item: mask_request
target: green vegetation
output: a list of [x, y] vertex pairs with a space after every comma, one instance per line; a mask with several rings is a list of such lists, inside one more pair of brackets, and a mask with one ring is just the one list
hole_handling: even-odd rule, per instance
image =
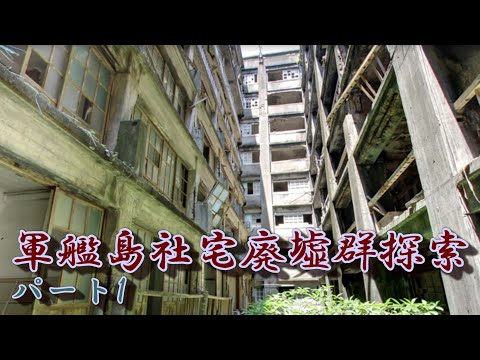
[[401, 300], [389, 299], [383, 303], [363, 302], [354, 298], [345, 299], [338, 295], [329, 294], [327, 285], [318, 289], [302, 288], [297, 288], [286, 292], [269, 295], [266, 299], [251, 305], [245, 314], [250, 315], [439, 315], [443, 313], [443, 308], [439, 307], [437, 302], [430, 302], [423, 300], [417, 302], [415, 298], [411, 300], [405, 299]]

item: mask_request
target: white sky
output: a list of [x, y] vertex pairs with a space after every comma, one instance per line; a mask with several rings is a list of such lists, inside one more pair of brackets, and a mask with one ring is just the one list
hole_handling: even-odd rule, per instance
[[[297, 50], [299, 49], [299, 45], [261, 45], [260, 46], [262, 46], [262, 53], [264, 54], [268, 54], [282, 52], [292, 50]], [[245, 57], [256, 56], [258, 55], [259, 51], [259, 45], [242, 45], [241, 46], [242, 55], [245, 59]]]

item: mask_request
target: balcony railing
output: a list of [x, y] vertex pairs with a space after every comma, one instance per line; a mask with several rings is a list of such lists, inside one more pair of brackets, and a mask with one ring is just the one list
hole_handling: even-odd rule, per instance
[[281, 80], [277, 81], [269, 81], [267, 87], [268, 85], [268, 91], [275, 91], [299, 88], [301, 87], [301, 80], [300, 78], [298, 79]]
[[269, 105], [268, 107], [269, 115], [272, 116], [276, 115], [293, 114], [303, 114], [304, 112], [304, 105], [301, 101], [301, 103], [295, 103], [276, 105]]

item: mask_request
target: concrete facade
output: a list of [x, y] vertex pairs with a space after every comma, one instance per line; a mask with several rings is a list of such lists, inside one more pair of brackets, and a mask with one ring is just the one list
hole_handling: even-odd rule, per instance
[[[252, 235], [256, 235], [256, 228], [266, 228], [280, 236], [281, 253], [286, 256], [291, 245], [288, 240], [292, 235], [292, 229], [299, 229], [305, 233], [307, 227], [314, 227], [312, 212], [312, 189], [307, 142], [307, 131], [304, 114], [304, 104], [302, 88], [302, 71], [300, 61], [300, 53], [296, 51], [249, 58], [244, 58], [243, 84], [244, 98], [244, 116], [241, 120], [242, 140], [241, 150], [242, 164], [242, 180], [246, 195], [245, 222], [250, 229]], [[281, 272], [277, 275], [258, 273], [254, 275], [253, 301], [260, 300], [269, 294], [300, 286], [315, 287], [324, 281], [323, 277], [311, 272], [304, 272], [288, 265], [280, 264]]]
[[[1, 219], [0, 312], [7, 314], [23, 313], [44, 314], [231, 314], [234, 309], [245, 309], [249, 304], [251, 281], [249, 274], [219, 272], [200, 260], [200, 238], [214, 228], [220, 228], [243, 244], [247, 241], [248, 231], [243, 222], [244, 193], [240, 180], [240, 159], [237, 144], [241, 141], [239, 121], [243, 111], [240, 87], [237, 80], [242, 64], [239, 46], [194, 45], [190, 46], [148, 45], [138, 46], [35, 46], [17, 46], [18, 55], [10, 58], [0, 55], [0, 165]], [[77, 285], [80, 293], [71, 298], [47, 299], [48, 305], [39, 301], [24, 305], [10, 298], [20, 283], [32, 283], [32, 275], [26, 268], [14, 266], [10, 259], [20, 255], [17, 238], [19, 229], [47, 231], [52, 237], [51, 247], [55, 249], [66, 232], [82, 235], [95, 233], [101, 241], [104, 267], [95, 272], [76, 274], [52, 265], [42, 267], [36, 275], [43, 277], [45, 285]], [[130, 228], [147, 251], [161, 229], [183, 235], [191, 247], [194, 264], [162, 273], [146, 255], [144, 265], [131, 276], [117, 267], [109, 267], [105, 254], [113, 249], [116, 233], [123, 227]], [[93, 275], [113, 293], [122, 274], [128, 278], [125, 306], [118, 305], [113, 295], [96, 306], [91, 304], [90, 279]], [[216, 204], [216, 190], [223, 190], [225, 194]]]
[[[328, 275], [338, 293], [382, 302], [390, 297], [401, 298], [417, 298], [441, 302], [442, 306], [452, 314], [479, 314], [480, 269], [477, 189], [478, 170], [480, 109], [478, 100], [480, 47], [476, 46], [408, 46], [315, 45], [302, 47], [308, 140], [310, 153], [310, 170], [315, 176], [313, 205], [318, 225], [337, 241], [342, 233], [373, 229], [378, 234], [377, 243], [391, 230], [403, 233], [419, 233], [424, 237], [420, 250], [427, 260], [412, 272], [388, 271], [376, 261], [370, 262], [370, 271], [364, 275], [354, 263], [337, 267]], [[466, 264], [448, 274], [433, 267], [430, 260], [435, 256], [428, 248], [429, 239], [437, 237], [446, 226], [469, 243], [469, 249], [459, 251]]]

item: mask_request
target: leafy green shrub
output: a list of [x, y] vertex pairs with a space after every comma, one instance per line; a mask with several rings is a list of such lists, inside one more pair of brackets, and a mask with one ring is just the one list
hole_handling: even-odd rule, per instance
[[353, 297], [346, 299], [338, 295], [333, 295], [329, 293], [328, 286], [323, 286], [318, 289], [304, 288], [298, 288], [284, 292], [270, 295], [265, 299], [254, 304], [251, 304], [245, 314], [250, 315], [439, 315], [443, 313], [443, 308], [439, 307], [437, 302], [430, 302], [423, 300], [417, 302], [415, 298], [411, 300], [405, 299], [400, 300], [389, 299], [383, 303], [363, 302]]

